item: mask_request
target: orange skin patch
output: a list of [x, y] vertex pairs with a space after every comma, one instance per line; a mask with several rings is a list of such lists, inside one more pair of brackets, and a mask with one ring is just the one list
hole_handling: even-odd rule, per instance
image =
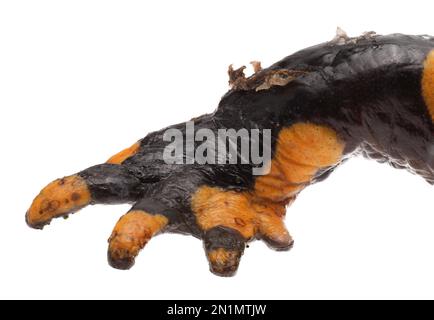
[[434, 49], [428, 55], [426, 59], [424, 64], [424, 68], [422, 80], [422, 93], [430, 115], [433, 122], [434, 122]]
[[128, 148], [123, 150], [110, 158], [106, 163], [113, 164], [121, 164], [127, 159], [136, 154], [140, 148], [140, 142], [136, 142], [135, 144]]
[[231, 191], [226, 191], [220, 188], [216, 188], [204, 186], [198, 189], [193, 196], [192, 201], [192, 209], [196, 216], [198, 223], [202, 230], [206, 231], [218, 225], [229, 227], [239, 231], [246, 239], [250, 239], [256, 234], [256, 213], [250, 205], [250, 198], [248, 194]]
[[319, 169], [334, 165], [338, 163], [343, 155], [344, 145], [339, 139], [335, 131], [327, 127], [308, 123], [298, 123], [282, 130], [279, 135], [276, 147], [275, 155], [271, 163], [271, 168], [269, 174], [257, 178], [255, 184], [255, 194], [259, 197], [275, 201], [284, 201], [298, 193], [305, 186], [309, 183]]
[[72, 213], [80, 209], [89, 204], [91, 200], [91, 196], [85, 181], [80, 177], [76, 175], [71, 176], [56, 180], [47, 185], [34, 200], [26, 215], [26, 219], [29, 225], [36, 228], [41, 227], [50, 222], [53, 218]]
[[278, 166], [274, 164], [271, 169], [270, 173], [266, 176], [262, 176], [258, 178], [255, 183], [255, 195], [261, 198], [269, 199], [277, 202], [284, 201], [290, 197], [296, 195], [304, 186], [304, 184], [293, 183], [289, 181], [284, 177], [283, 173]]
[[196, 217], [196, 220], [201, 229], [205, 231], [217, 226], [224, 226], [239, 231], [246, 241], [250, 240], [259, 233], [266, 238], [276, 243], [282, 243], [282, 246], [292, 241], [288, 233], [283, 224], [283, 218], [285, 214], [285, 203], [276, 203], [255, 197], [253, 193], [229, 191], [219, 188], [205, 186], [198, 189], [192, 199], [192, 209]]
[[115, 227], [109, 240], [109, 251], [112, 260], [134, 259], [142, 248], [144, 247], [149, 240], [163, 229], [168, 223], [168, 219], [162, 215], [159, 214], [153, 215], [140, 210], [133, 210], [121, 217]]
[[258, 234], [278, 249], [288, 248], [292, 243], [292, 238], [284, 226], [285, 206], [291, 202], [304, 186], [308, 185], [319, 169], [337, 164], [342, 157], [344, 145], [338, 138], [335, 131], [327, 127], [306, 123], [298, 123], [288, 128], [283, 129], [279, 135], [274, 159], [272, 160], [269, 174], [256, 179], [254, 191], [248, 192], [241, 192], [229, 191], [219, 188], [205, 186], [198, 189], [192, 197], [192, 209], [196, 217], [196, 221], [202, 230], [206, 231], [217, 226], [225, 226], [239, 231], [247, 241]]

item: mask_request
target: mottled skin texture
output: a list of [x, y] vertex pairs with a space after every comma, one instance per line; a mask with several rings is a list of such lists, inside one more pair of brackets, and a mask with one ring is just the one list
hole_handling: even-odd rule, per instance
[[[257, 238], [265, 240], [269, 246], [278, 250], [290, 249], [293, 242], [283, 223], [285, 208], [305, 186], [324, 179], [341, 163], [351, 155], [361, 153], [369, 158], [388, 163], [397, 168], [405, 168], [434, 184], [434, 129], [430, 103], [434, 84], [430, 82], [434, 71], [425, 69], [428, 55], [434, 48], [434, 38], [425, 36], [411, 36], [397, 34], [386, 36], [371, 36], [324, 43], [298, 52], [265, 69], [260, 69], [257, 63], [254, 77], [245, 80], [241, 72], [231, 70], [231, 82], [235, 87], [223, 96], [216, 111], [194, 119], [195, 129], [207, 128], [215, 131], [220, 128], [272, 129], [272, 172], [267, 176], [252, 176], [252, 164], [216, 165], [167, 165], [163, 159], [163, 150], [168, 143], [161, 138], [166, 129], [149, 134], [136, 144], [110, 159], [108, 163], [91, 167], [75, 175], [51, 183], [36, 197], [25, 218], [31, 227], [41, 228], [53, 218], [73, 212], [88, 204], [133, 203], [131, 211], [121, 218], [110, 239], [108, 256], [111, 265], [121, 269], [131, 268], [136, 255], [152, 236], [162, 232], [176, 232], [190, 234], [203, 240], [211, 271], [219, 275], [228, 276], [235, 273], [247, 242]], [[185, 133], [185, 124], [173, 125]]]

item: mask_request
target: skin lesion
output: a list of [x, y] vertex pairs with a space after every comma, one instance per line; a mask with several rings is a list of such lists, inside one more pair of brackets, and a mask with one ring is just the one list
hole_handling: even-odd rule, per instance
[[85, 181], [80, 177], [76, 175], [71, 176], [56, 180], [46, 186], [34, 200], [26, 215], [26, 221], [31, 227], [40, 228], [49, 223], [51, 219], [72, 213], [91, 203], [91, 194]]
[[422, 94], [432, 120], [434, 123], [434, 49], [428, 55], [425, 61], [424, 66], [422, 81]]
[[228, 69], [229, 81], [230, 87], [234, 90], [253, 90], [258, 91], [267, 90], [274, 86], [285, 86], [298, 77], [307, 73], [306, 71], [282, 69], [274, 70], [268, 70], [262, 69], [260, 61], [251, 61], [254, 70], [254, 74], [248, 78], [244, 73], [245, 65], [237, 69], [233, 69], [231, 64]]

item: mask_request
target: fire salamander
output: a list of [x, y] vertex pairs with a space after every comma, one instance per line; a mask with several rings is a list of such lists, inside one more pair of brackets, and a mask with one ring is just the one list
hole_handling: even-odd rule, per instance
[[[284, 224], [285, 210], [304, 188], [329, 176], [334, 169], [350, 157], [357, 154], [407, 170], [422, 177], [431, 185], [434, 181], [434, 37], [396, 34], [382, 36], [371, 32], [352, 38], [340, 30], [333, 40], [299, 51], [266, 68], [262, 68], [259, 62], [253, 62], [254, 74], [246, 76], [243, 68], [228, 67], [230, 90], [225, 94], [214, 112], [192, 119], [189, 123], [195, 126], [189, 134], [187, 123], [178, 124], [150, 134], [112, 157], [106, 162], [52, 182], [45, 187], [34, 200], [25, 216], [29, 227], [41, 229], [54, 218], [66, 216], [92, 204], [132, 203], [132, 208], [117, 223], [109, 239], [108, 260], [111, 266], [120, 269], [129, 269], [140, 251], [153, 236], [167, 232], [190, 234], [202, 240], [211, 271], [219, 276], [230, 276], [235, 273], [247, 243], [259, 238], [276, 250], [288, 250], [294, 243]], [[208, 147], [217, 145], [210, 137], [213, 132], [217, 138], [220, 129], [232, 129], [236, 132], [260, 132], [255, 136], [249, 135], [247, 141], [250, 146], [259, 145], [258, 154], [270, 153], [270, 158], [263, 165], [244, 158], [241, 151], [243, 136], [238, 136], [234, 152], [223, 152], [223, 161], [212, 163], [195, 161], [192, 157], [203, 145], [205, 138], [199, 139], [200, 133], [208, 138]], [[181, 143], [166, 139], [165, 134], [171, 129], [178, 133]], [[212, 150], [208, 148], [204, 155], [206, 159], [213, 158]], [[174, 154], [177, 161], [169, 162], [164, 157]], [[262, 174], [254, 174], [257, 168]], [[266, 131], [269, 136], [266, 144]]]

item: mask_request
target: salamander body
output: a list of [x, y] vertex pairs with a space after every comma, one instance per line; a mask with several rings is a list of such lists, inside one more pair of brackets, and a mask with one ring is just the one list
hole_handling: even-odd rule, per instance
[[[274, 249], [287, 250], [294, 242], [283, 224], [286, 208], [306, 186], [325, 179], [341, 164], [354, 155], [361, 154], [368, 158], [388, 163], [397, 168], [404, 168], [426, 180], [429, 184], [434, 184], [434, 38], [429, 36], [413, 36], [398, 34], [382, 36], [371, 33], [352, 39], [340, 31], [336, 38], [331, 41], [299, 51], [264, 69], [257, 62], [253, 63], [256, 73], [246, 78], [243, 67], [238, 69], [229, 68], [230, 90], [225, 94], [214, 112], [149, 134], [128, 148], [113, 156], [105, 163], [94, 166], [75, 174], [52, 182], [36, 197], [26, 215], [26, 221], [31, 227], [41, 228], [54, 218], [70, 214], [90, 204], [132, 203], [132, 209], [119, 220], [109, 240], [108, 258], [111, 265], [120, 269], [127, 269], [131, 267], [137, 254], [154, 235], [165, 232], [190, 234], [203, 240], [211, 271], [218, 275], [227, 276], [234, 275], [247, 242], [257, 238], [262, 239]], [[241, 148], [242, 142], [235, 145], [235, 153], [226, 152], [222, 163], [199, 163], [190, 158], [206, 139], [196, 139], [199, 132], [218, 136], [221, 129], [232, 129], [236, 132], [259, 132], [257, 136], [248, 135], [250, 145], [256, 143], [264, 154], [268, 150], [271, 158], [264, 164], [245, 161]], [[167, 163], [167, 147], [182, 148], [176, 163]], [[178, 132], [182, 142], [169, 141], [165, 136], [169, 130]], [[265, 133], [267, 129], [270, 135], [267, 144]], [[255, 174], [253, 168], [260, 169], [261, 174]], [[194, 125], [192, 137], [189, 126]], [[193, 151], [188, 149], [188, 141]]]

